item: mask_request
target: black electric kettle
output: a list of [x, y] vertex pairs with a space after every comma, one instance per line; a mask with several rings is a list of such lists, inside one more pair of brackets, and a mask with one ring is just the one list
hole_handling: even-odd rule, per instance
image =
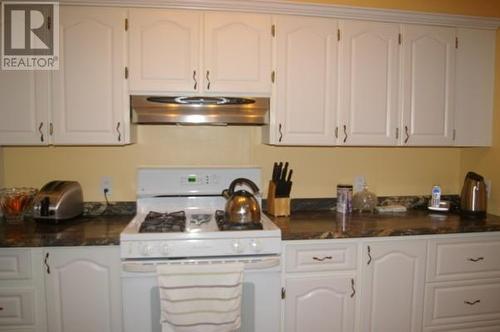
[[[259, 189], [255, 183], [248, 179], [244, 178], [237, 178], [231, 182], [229, 188], [224, 190], [222, 194], [227, 200], [225, 207], [225, 218], [227, 222], [240, 224], [255, 223], [260, 223], [261, 212], [259, 203], [255, 197], [259, 193]], [[244, 184], [251, 188], [253, 192], [253, 194], [243, 189], [241, 190], [235, 191], [235, 187], [240, 184]]]

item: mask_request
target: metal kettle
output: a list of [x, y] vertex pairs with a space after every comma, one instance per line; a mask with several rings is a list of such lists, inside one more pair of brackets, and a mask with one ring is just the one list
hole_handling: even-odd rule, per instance
[[472, 218], [486, 218], [487, 202], [487, 198], [486, 187], [483, 176], [473, 172], [468, 172], [465, 178], [464, 183], [461, 194], [461, 213], [463, 217]]
[[[255, 196], [259, 194], [259, 189], [255, 183], [248, 179], [244, 178], [237, 178], [231, 182], [229, 188], [224, 190], [222, 194], [227, 200], [225, 207], [225, 218], [227, 222], [240, 224], [255, 223], [260, 223], [261, 213], [260, 205]], [[235, 187], [240, 184], [245, 184], [252, 189], [253, 194], [245, 190], [241, 190], [235, 191]]]

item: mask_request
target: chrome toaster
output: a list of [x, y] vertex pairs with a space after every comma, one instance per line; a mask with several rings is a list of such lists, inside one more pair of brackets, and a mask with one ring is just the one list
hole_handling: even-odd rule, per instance
[[33, 203], [33, 218], [45, 220], [59, 221], [73, 218], [83, 213], [83, 195], [81, 185], [75, 181], [51, 181], [42, 187], [35, 197]]

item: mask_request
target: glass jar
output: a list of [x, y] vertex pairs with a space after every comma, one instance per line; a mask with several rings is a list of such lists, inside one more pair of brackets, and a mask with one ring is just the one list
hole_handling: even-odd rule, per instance
[[362, 191], [356, 193], [353, 197], [353, 209], [360, 212], [373, 212], [378, 203], [377, 196], [373, 193], [369, 191], [368, 192], [368, 187], [365, 185]]

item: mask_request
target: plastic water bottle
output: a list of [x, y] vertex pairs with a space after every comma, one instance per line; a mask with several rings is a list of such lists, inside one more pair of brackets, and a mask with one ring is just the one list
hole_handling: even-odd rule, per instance
[[440, 186], [436, 185], [432, 188], [431, 202], [431, 206], [434, 207], [438, 207], [440, 206], [441, 194], [441, 190]]

